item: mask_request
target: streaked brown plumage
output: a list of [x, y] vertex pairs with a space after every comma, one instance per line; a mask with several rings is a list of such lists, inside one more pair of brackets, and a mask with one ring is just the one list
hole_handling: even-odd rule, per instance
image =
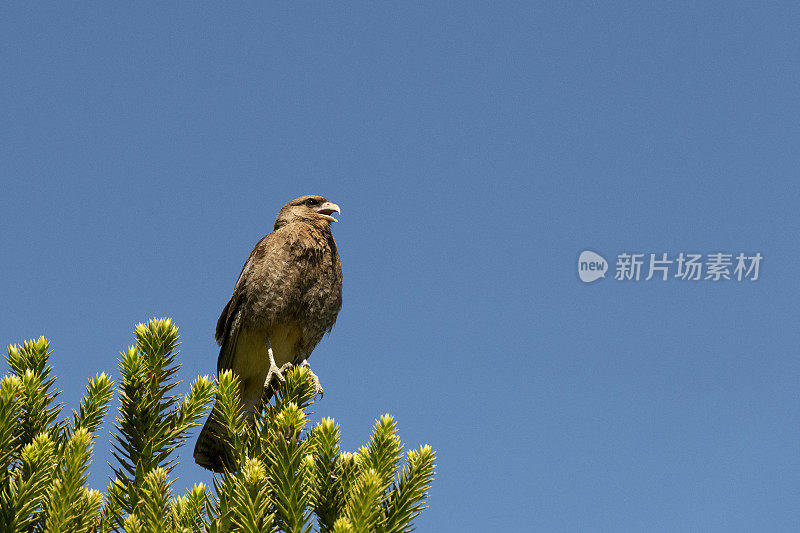
[[[272, 233], [265, 236], [253, 249], [244, 265], [231, 297], [220, 316], [216, 328], [216, 341], [221, 346], [216, 370], [232, 369], [240, 379], [243, 412], [250, 420], [260, 405], [263, 394], [270, 395], [272, 389], [264, 384], [270, 371], [274, 373], [286, 363], [299, 364], [305, 361], [322, 338], [333, 327], [342, 303], [342, 276], [340, 258], [329, 226], [334, 219], [330, 214], [340, 211], [338, 207], [320, 196], [303, 196], [288, 203], [280, 210]], [[201, 466], [219, 472], [226, 463], [227, 449], [220, 436], [221, 430], [212, 411], [198, 438], [194, 452], [195, 461]], [[270, 368], [268, 345], [272, 351], [276, 368]]]

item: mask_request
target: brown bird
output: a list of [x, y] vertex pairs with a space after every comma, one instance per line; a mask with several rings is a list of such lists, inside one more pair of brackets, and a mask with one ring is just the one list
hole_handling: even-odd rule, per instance
[[[243, 415], [251, 422], [262, 401], [262, 396], [271, 397], [273, 379], [284, 380], [282, 372], [288, 365], [307, 364], [307, 359], [324, 334], [332, 329], [342, 304], [342, 275], [340, 259], [330, 226], [336, 220], [331, 214], [340, 212], [339, 207], [320, 196], [310, 195], [298, 198], [285, 205], [278, 214], [273, 231], [258, 242], [246, 260], [230, 299], [219, 316], [215, 338], [220, 347], [217, 372], [230, 369], [239, 377]], [[198, 438], [194, 451], [194, 459], [202, 467], [218, 472], [229, 466], [227, 445], [223, 439], [224, 432], [213, 409]], [[322, 390], [316, 375], [312, 374], [319, 394]]]

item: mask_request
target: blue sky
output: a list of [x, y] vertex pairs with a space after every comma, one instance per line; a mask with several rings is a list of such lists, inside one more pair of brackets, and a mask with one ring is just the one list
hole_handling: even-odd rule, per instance
[[[794, 531], [800, 527], [800, 384], [798, 286], [800, 88], [797, 3], [557, 3], [237, 3], [90, 4], [7, 3], [0, 6], [0, 251], [2, 258], [0, 342], [8, 344], [45, 334], [52, 342], [54, 364], [67, 408], [75, 406], [89, 377], [102, 370], [118, 377], [116, 357], [133, 339], [133, 323], [168, 315], [181, 327], [182, 379], [215, 371], [214, 325], [250, 249], [271, 228], [278, 209], [295, 196], [320, 193], [343, 207], [334, 229], [344, 268], [344, 306], [334, 329], [310, 359], [327, 392], [315, 411], [341, 423], [345, 450], [365, 443], [376, 416], [392, 412], [409, 449], [428, 442], [438, 451], [438, 475], [417, 531]], [[612, 275], [589, 285], [577, 279], [577, 256], [589, 248], [612, 263], [620, 253], [760, 252], [764, 258], [758, 281], [615, 281]], [[109, 472], [108, 424], [98, 438], [90, 485], [104, 490]], [[211, 477], [192, 462], [190, 444], [182, 449], [176, 491]]]

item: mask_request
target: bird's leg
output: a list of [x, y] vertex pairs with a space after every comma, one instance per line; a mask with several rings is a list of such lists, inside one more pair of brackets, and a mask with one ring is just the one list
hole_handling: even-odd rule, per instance
[[323, 387], [321, 385], [320, 381], [318, 377], [311, 369], [310, 365], [306, 359], [304, 359], [301, 365], [307, 367], [310, 375], [314, 383], [315, 389], [315, 395], [318, 394], [322, 397], [324, 393]]
[[268, 388], [273, 377], [273, 376], [277, 377], [280, 381], [285, 382], [285, 378], [283, 375], [283, 371], [287, 368], [291, 366], [291, 363], [286, 363], [280, 367], [277, 366], [274, 357], [273, 352], [269, 338], [267, 336], [267, 345], [269, 361], [269, 367], [267, 376], [265, 380], [264, 386]]

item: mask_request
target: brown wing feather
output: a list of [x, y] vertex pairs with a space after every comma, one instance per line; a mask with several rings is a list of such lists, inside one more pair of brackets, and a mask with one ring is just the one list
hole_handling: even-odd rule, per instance
[[223, 309], [216, 325], [215, 338], [218, 345], [222, 346], [228, 333], [230, 332], [230, 327], [235, 314], [238, 310], [238, 305], [245, 290], [246, 286], [246, 280], [245, 271], [252, 271], [252, 261], [256, 250], [267, 237], [264, 237], [251, 252], [244, 264], [236, 283], [231, 297]]
[[222, 311], [217, 323], [215, 335], [216, 341], [221, 347], [217, 366], [218, 372], [233, 368], [233, 360], [236, 354], [236, 342], [239, 331], [243, 324], [239, 315], [243, 313], [249, 320], [260, 320], [269, 322], [279, 309], [275, 306], [264, 303], [279, 299], [281, 285], [287, 282], [287, 275], [281, 267], [289, 262], [288, 248], [285, 244], [287, 231], [276, 230], [262, 238], [254, 247], [244, 264], [230, 299]]
[[216, 324], [215, 339], [219, 346], [224, 342], [225, 333], [228, 325], [228, 315], [233, 299], [231, 298], [226, 304], [222, 311]]
[[231, 297], [223, 309], [216, 325], [215, 340], [221, 347], [218, 359], [217, 372], [232, 368], [233, 358], [236, 352], [236, 339], [238, 331], [238, 324], [236, 324], [236, 315], [240, 309], [240, 305], [245, 298], [248, 287], [247, 279], [253, 270], [253, 264], [258, 249], [267, 239], [268, 235], [259, 241], [251, 252], [244, 264], [236, 283]]

